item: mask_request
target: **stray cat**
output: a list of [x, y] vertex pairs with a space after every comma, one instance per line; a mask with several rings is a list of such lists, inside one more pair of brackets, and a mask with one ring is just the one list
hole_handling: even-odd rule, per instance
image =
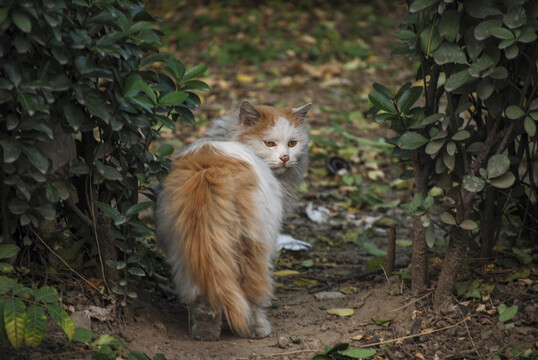
[[219, 339], [223, 313], [231, 329], [242, 337], [262, 338], [270, 335], [271, 327], [263, 308], [272, 295], [271, 262], [283, 218], [292, 213], [296, 197], [295, 190], [307, 166], [308, 138], [305, 117], [312, 104], [290, 109], [282, 109], [266, 106], [255, 106], [244, 100], [235, 116], [226, 116], [216, 120], [204, 138], [198, 140], [185, 149], [174, 163], [171, 172], [165, 180], [156, 205], [155, 222], [159, 243], [165, 251], [179, 295], [188, 305], [193, 337], [202, 340], [214, 340]]

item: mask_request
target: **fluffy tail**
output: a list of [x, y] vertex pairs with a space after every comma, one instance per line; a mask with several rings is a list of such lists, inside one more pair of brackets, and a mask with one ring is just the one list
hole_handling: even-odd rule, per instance
[[241, 270], [238, 261], [238, 245], [241, 235], [240, 215], [237, 208], [238, 196], [245, 190], [218, 169], [209, 167], [195, 170], [180, 170], [185, 176], [177, 177], [178, 186], [171, 186], [173, 196], [171, 202], [178, 211], [174, 227], [180, 239], [180, 246], [191, 281], [200, 287], [201, 296], [205, 296], [213, 309], [218, 312], [223, 311], [232, 330], [242, 337], [250, 337], [249, 328], [251, 313], [249, 304], [241, 287]]

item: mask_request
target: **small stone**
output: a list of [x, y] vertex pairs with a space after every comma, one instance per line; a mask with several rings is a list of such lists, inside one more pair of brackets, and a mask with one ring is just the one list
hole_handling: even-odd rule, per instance
[[75, 325], [75, 327], [85, 328], [91, 330], [91, 320], [89, 316], [87, 315], [85, 311], [75, 311], [70, 317], [73, 322]]
[[285, 337], [279, 337], [277, 343], [278, 347], [282, 348], [282, 349], [286, 348], [289, 343], [289, 339]]

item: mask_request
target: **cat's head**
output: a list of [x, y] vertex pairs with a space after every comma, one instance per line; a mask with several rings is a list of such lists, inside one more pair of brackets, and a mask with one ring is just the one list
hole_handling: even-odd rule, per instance
[[263, 159], [276, 174], [282, 174], [295, 167], [302, 162], [306, 161], [308, 150], [308, 133], [306, 125], [306, 115], [312, 104], [306, 104], [297, 108], [289, 108], [281, 109], [269, 106], [255, 106], [247, 101], [243, 101], [240, 106], [238, 119], [241, 127], [240, 141], [249, 145], [261, 159]]

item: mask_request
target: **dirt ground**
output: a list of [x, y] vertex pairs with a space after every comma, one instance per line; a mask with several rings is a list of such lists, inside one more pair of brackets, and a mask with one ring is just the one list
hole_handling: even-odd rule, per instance
[[[384, 216], [398, 220], [397, 239], [402, 241], [396, 250], [396, 271], [406, 271], [410, 262], [410, 220], [399, 207], [340, 206], [350, 189], [325, 173], [326, 156], [341, 155], [346, 150], [324, 150], [314, 142], [311, 153], [311, 165], [307, 175], [309, 187], [302, 195], [298, 212], [282, 232], [312, 243], [312, 249], [299, 251], [283, 250], [275, 261], [275, 271], [292, 270], [299, 272], [289, 276], [276, 277], [274, 298], [267, 312], [274, 331], [268, 338], [256, 340], [238, 338], [226, 329], [217, 342], [200, 342], [192, 339], [189, 333], [187, 309], [174, 298], [161, 292], [140, 291], [138, 301], [130, 305], [127, 315], [107, 321], [91, 320], [91, 329], [98, 334], [107, 333], [118, 337], [131, 350], [143, 351], [152, 357], [162, 352], [168, 360], [197, 359], [308, 359], [343, 341], [351, 347], [372, 347], [377, 350], [376, 359], [493, 359], [495, 355], [500, 359], [517, 358], [511, 350], [538, 349], [538, 295], [529, 287], [516, 282], [500, 282], [507, 272], [487, 263], [470, 263], [461, 272], [458, 281], [479, 281], [496, 284], [494, 291], [481, 299], [454, 298], [454, 306], [441, 314], [433, 313], [431, 306], [431, 290], [416, 295], [410, 291], [408, 279], [365, 268], [366, 264], [375, 257], [356, 242], [357, 232], [378, 249], [387, 249], [388, 228], [376, 220]], [[310, 134], [344, 144], [344, 139], [331, 124], [339, 114], [359, 113], [359, 120], [340, 124], [351, 134], [368, 139], [391, 138], [391, 132], [364, 118], [370, 84], [377, 81], [388, 85], [413, 80], [412, 66], [406, 59], [389, 57], [394, 42], [392, 29], [387, 32], [377, 31], [368, 41], [373, 50], [366, 66], [346, 66], [337, 60], [311, 65], [299, 56], [252, 65], [239, 63], [232, 66], [213, 64], [193, 53], [180, 54], [186, 64], [204, 62], [210, 66], [211, 76], [205, 79], [213, 89], [204, 96], [203, 106], [194, 113], [203, 122], [201, 127], [184, 126], [178, 134], [166, 134], [165, 139], [178, 146], [192, 141], [203, 132], [205, 121], [232, 109], [244, 98], [259, 103], [296, 106], [308, 102], [315, 104], [310, 116]], [[392, 184], [403, 168], [387, 159], [381, 162], [379, 153], [360, 147], [350, 156], [353, 175], [362, 174], [366, 185]], [[0, 344], [0, 359], [85, 359], [90, 356], [86, 347], [78, 346], [64, 347], [65, 338], [56, 330], [57, 337], [48, 334], [44, 344], [36, 350], [15, 353]], [[64, 306], [80, 312], [91, 305], [106, 306], [80, 287], [73, 286], [63, 296]], [[502, 303], [519, 306], [518, 314], [508, 323], [500, 323], [497, 307]], [[328, 219], [320, 224], [310, 220], [306, 210], [310, 202], [314, 209], [328, 208]], [[405, 186], [400, 190], [393, 188], [383, 197], [386, 202], [396, 199], [408, 202], [411, 189]], [[429, 269], [430, 286], [433, 290], [442, 260], [432, 252]], [[331, 315], [328, 309], [353, 309], [352, 316]], [[280, 77], [281, 86], [267, 87], [267, 79]], [[400, 23], [402, 16], [395, 14], [388, 19]], [[535, 282], [538, 275], [534, 269], [530, 276]]]

